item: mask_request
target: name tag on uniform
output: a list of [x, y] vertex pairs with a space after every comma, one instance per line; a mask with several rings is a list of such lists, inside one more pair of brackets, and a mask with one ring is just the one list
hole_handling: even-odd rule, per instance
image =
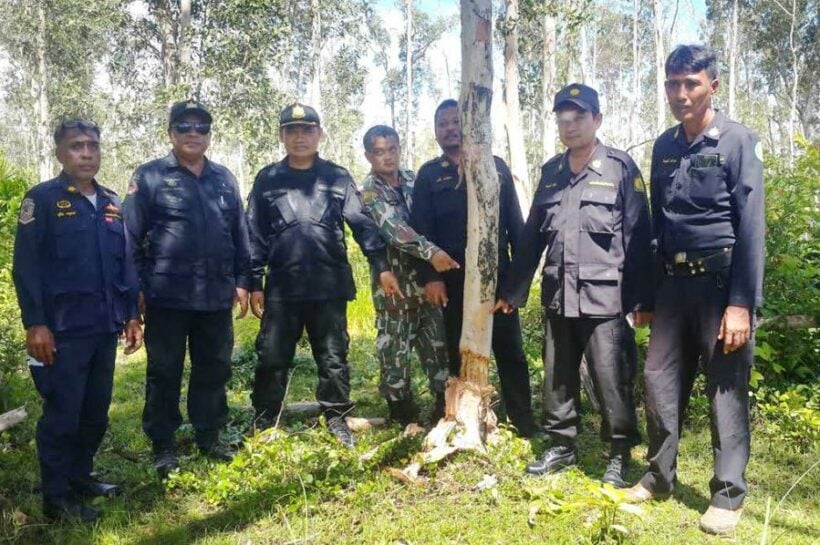
[[601, 186], [605, 187], [614, 188], [615, 186], [614, 182], [599, 180], [594, 180], [589, 182], [589, 185]]
[[695, 154], [690, 156], [690, 166], [694, 168], [700, 168], [717, 167], [723, 165], [723, 160], [721, 154]]

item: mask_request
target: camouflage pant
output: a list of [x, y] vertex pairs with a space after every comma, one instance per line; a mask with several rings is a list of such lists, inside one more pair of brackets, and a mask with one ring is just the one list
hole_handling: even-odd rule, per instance
[[377, 333], [377, 355], [380, 366], [381, 377], [379, 390], [382, 395], [391, 402], [411, 398], [411, 367], [412, 351], [414, 347], [429, 381], [430, 390], [434, 392], [444, 392], [448, 375], [448, 355], [446, 347], [444, 324], [441, 309], [426, 303], [419, 308], [399, 311], [378, 311], [376, 321]]

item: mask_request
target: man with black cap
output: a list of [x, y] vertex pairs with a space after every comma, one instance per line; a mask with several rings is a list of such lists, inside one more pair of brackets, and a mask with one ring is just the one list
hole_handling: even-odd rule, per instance
[[231, 357], [233, 345], [232, 308], [237, 301], [240, 305], [239, 319], [247, 313], [250, 263], [247, 227], [236, 180], [228, 169], [209, 160], [205, 155], [210, 142], [212, 116], [202, 104], [194, 100], [175, 103], [170, 110], [168, 132], [173, 149], [166, 157], [149, 162], [137, 168], [129, 185], [124, 207], [126, 226], [135, 243], [134, 256], [141, 282], [141, 309], [145, 322], [145, 337], [148, 359], [143, 429], [152, 441], [157, 471], [163, 476], [178, 466], [173, 434], [182, 422], [179, 406], [181, 382], [187, 344], [190, 352], [191, 368], [187, 407], [198, 447], [205, 456], [218, 460], [231, 460], [232, 453], [218, 442], [218, 435], [227, 418], [226, 384], [231, 375]]
[[714, 472], [710, 482], [711, 504], [700, 520], [700, 528], [707, 533], [724, 534], [734, 531], [742, 515], [747, 488], [744, 472], [750, 456], [749, 380], [754, 351], [754, 313], [762, 304], [765, 222], [762, 145], [754, 132], [713, 108], [712, 99], [719, 87], [716, 56], [710, 48], [699, 45], [680, 45], [671, 52], [665, 64], [667, 100], [679, 124], [662, 133], [653, 147], [651, 191], [654, 232], [665, 271], [656, 296], [656, 312], [645, 367], [649, 470], [630, 491], [632, 501], [669, 498], [675, 486], [680, 426], [697, 372], [704, 371], [710, 407]]
[[620, 488], [626, 486], [624, 476], [631, 449], [639, 437], [631, 390], [631, 366], [621, 357], [628, 326], [624, 317], [631, 313], [636, 324], [648, 323], [652, 307], [650, 229], [647, 198], [641, 174], [629, 154], [602, 144], [595, 135], [602, 122], [597, 92], [586, 85], [570, 84], [557, 93], [554, 103], [560, 138], [568, 149], [543, 165], [540, 182], [516, 253], [502, 287], [496, 308], [508, 313], [525, 304], [533, 275], [543, 252], [548, 247], [542, 277], [542, 302], [554, 342], [545, 347], [545, 379], [546, 429], [554, 445], [527, 467], [527, 473], [537, 475], [554, 472], [577, 463], [576, 441], [579, 424], [579, 364], [585, 353], [601, 406], [603, 440], [611, 444], [609, 463], [602, 480]]
[[[459, 167], [461, 156], [461, 131], [458, 102], [448, 98], [439, 104], [434, 113], [434, 127], [436, 139], [443, 152], [441, 156], [426, 163], [419, 170], [413, 194], [414, 207], [411, 212], [411, 222], [417, 232], [448, 253], [457, 263], [463, 263], [467, 241], [467, 185], [460, 180]], [[528, 363], [524, 351], [518, 311], [498, 316], [493, 322], [492, 347], [496, 362], [504, 406], [508, 417], [521, 436], [532, 437], [541, 433], [533, 419]], [[453, 269], [440, 273], [427, 266], [422, 269], [424, 275], [425, 291], [429, 302], [443, 307], [444, 318], [451, 375], [458, 376], [461, 364], [459, 348], [463, 317], [463, 298], [465, 274], [463, 269]], [[519, 251], [518, 239], [524, 223], [516, 196], [511, 172], [502, 159], [494, 157], [499, 183], [499, 233], [498, 278], [500, 283], [506, 274], [510, 261], [510, 254]]]
[[258, 359], [252, 396], [257, 429], [275, 425], [282, 409], [297, 343], [306, 329], [318, 370], [319, 379], [316, 394], [330, 432], [347, 448], [356, 445], [343, 416], [351, 410], [349, 374], [347, 359], [349, 341], [346, 322], [346, 302], [355, 298], [355, 287], [346, 251], [344, 225], [346, 221], [375, 273], [386, 295], [403, 297], [395, 277], [389, 270], [384, 243], [374, 222], [364, 211], [361, 198], [347, 170], [320, 157], [317, 152], [322, 133], [319, 116], [313, 107], [297, 103], [285, 108], [280, 115], [280, 137], [287, 154], [282, 160], [264, 167], [257, 175], [249, 196], [248, 219], [251, 239], [252, 279], [251, 311], [263, 321], [256, 343]]

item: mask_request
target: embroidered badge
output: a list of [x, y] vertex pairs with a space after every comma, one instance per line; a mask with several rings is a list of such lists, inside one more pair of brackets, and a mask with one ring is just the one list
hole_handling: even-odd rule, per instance
[[25, 198], [21, 204], [19, 218], [19, 224], [25, 225], [34, 221], [35, 219], [34, 215], [35, 209], [35, 201], [30, 198]]
[[57, 208], [64, 209], [71, 208], [71, 202], [66, 200], [61, 200], [56, 203]]
[[645, 192], [645, 185], [642, 178], [639, 176], [634, 178], [633, 186], [635, 191], [641, 193]]
[[306, 113], [303, 107], [299, 104], [295, 104], [292, 109], [292, 118], [295, 119], [302, 119], [306, 117]]
[[570, 95], [574, 97], [579, 95], [580, 94], [580, 90], [577, 88], [572, 88], [569, 93], [570, 93]]

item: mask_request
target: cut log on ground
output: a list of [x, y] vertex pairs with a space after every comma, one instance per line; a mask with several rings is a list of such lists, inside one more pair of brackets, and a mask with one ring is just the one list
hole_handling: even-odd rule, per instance
[[22, 423], [27, 418], [28, 414], [24, 406], [0, 415], [0, 433]]
[[461, 364], [459, 376], [448, 379], [445, 396], [446, 402], [445, 415], [425, 439], [423, 452], [418, 454], [411, 465], [395, 475], [406, 480], [415, 480], [424, 465], [436, 462], [459, 450], [484, 450], [487, 441], [497, 429], [497, 419], [490, 405], [494, 391], [488, 380], [493, 321], [491, 312], [495, 301], [498, 254], [499, 204], [499, 182], [492, 153], [492, 136], [490, 112], [493, 80], [492, 61], [492, 36], [493, 25], [491, 0], [461, 0], [462, 88], [459, 102], [462, 134], [460, 166], [467, 193], [467, 243], [464, 267], [465, 273], [463, 323], [460, 345]]

